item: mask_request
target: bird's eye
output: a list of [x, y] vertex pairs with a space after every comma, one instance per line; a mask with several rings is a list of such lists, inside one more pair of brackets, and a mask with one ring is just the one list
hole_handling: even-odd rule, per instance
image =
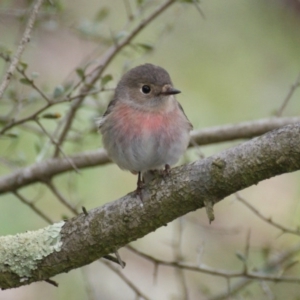
[[149, 94], [151, 90], [150, 86], [146, 85], [143, 85], [141, 89], [142, 93], [145, 94]]

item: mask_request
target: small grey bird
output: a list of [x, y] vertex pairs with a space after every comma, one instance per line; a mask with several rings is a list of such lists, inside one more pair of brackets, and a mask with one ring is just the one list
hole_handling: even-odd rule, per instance
[[99, 128], [102, 135], [104, 148], [107, 150], [108, 155], [121, 169], [128, 170], [134, 174], [138, 174], [137, 191], [140, 195], [143, 184], [141, 174], [151, 170], [164, 169], [167, 174], [171, 165], [176, 164], [180, 157], [186, 150], [190, 139], [189, 132], [193, 128], [186, 116], [182, 107], [176, 99], [174, 95], [181, 92], [174, 88], [168, 72], [161, 67], [150, 64], [144, 64], [129, 70], [121, 79], [116, 88], [114, 96], [102, 118], [98, 122]]

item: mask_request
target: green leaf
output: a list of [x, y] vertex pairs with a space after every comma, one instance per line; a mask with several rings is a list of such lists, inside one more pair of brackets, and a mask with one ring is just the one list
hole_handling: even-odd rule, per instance
[[27, 85], [32, 85], [33, 81], [34, 80], [30, 80], [26, 78], [21, 78], [20, 81], [22, 84]]
[[40, 153], [42, 147], [40, 142], [38, 141], [34, 143], [34, 148], [36, 152], [36, 153]]
[[56, 98], [61, 96], [65, 91], [64, 87], [61, 85], [57, 85], [59, 86], [56, 86], [53, 93], [53, 97]]
[[144, 43], [137, 43], [136, 45], [141, 48], [147, 52], [153, 51], [154, 49], [154, 47], [152, 45]]
[[27, 69], [28, 65], [27, 63], [23, 62], [19, 62], [19, 64], [23, 71], [25, 71]]
[[80, 68], [79, 68], [75, 70], [77, 71], [76, 72], [79, 77], [83, 80], [85, 80], [85, 77], [84, 70]]
[[51, 119], [57, 119], [61, 117], [61, 114], [59, 113], [49, 113], [42, 115], [42, 118]]
[[104, 87], [107, 83], [113, 79], [112, 75], [108, 74], [106, 75], [101, 78], [101, 87]]
[[61, 219], [65, 220], [66, 221], [70, 218], [66, 215], [64, 213], [61, 217]]
[[102, 8], [96, 13], [95, 20], [96, 22], [100, 22], [104, 20], [109, 14], [109, 9], [105, 7], [103, 8]]
[[31, 78], [33, 78], [33, 79], [38, 77], [39, 75], [39, 73], [37, 72], [32, 72], [31, 74]]
[[118, 32], [115, 36], [115, 40], [117, 41], [127, 36], [128, 36], [128, 32], [124, 31], [122, 31]]
[[245, 256], [245, 255], [238, 251], [236, 253], [237, 258], [243, 262], [246, 262], [247, 260]]
[[145, 1], [146, 0], [136, 0], [137, 6], [141, 6]]
[[15, 133], [6, 133], [5, 136], [7, 137], [14, 138], [18, 138], [19, 136], [19, 134]]

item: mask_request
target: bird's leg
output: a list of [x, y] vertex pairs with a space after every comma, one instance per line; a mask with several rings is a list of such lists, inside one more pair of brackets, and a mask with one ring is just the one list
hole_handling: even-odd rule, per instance
[[144, 185], [144, 184], [141, 173], [142, 172], [138, 172], [138, 173], [137, 188], [140, 189], [142, 189]]
[[170, 170], [171, 168], [169, 164], [165, 164], [165, 168], [162, 172], [162, 174], [164, 178], [170, 175]]
[[143, 183], [141, 172], [138, 172], [138, 176], [137, 185], [136, 194], [140, 197], [141, 201], [143, 201], [142, 192], [143, 187], [144, 189], [144, 181]]

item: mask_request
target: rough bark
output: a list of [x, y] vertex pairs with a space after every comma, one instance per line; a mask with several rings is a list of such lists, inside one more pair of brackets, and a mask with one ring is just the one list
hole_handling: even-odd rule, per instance
[[[171, 170], [170, 176], [165, 179], [158, 178], [151, 182], [143, 192], [145, 205], [141, 206], [141, 201], [132, 193], [125, 196], [113, 202], [89, 211], [88, 215], [82, 214], [58, 226], [53, 230], [47, 229], [46, 232], [54, 232], [53, 237], [55, 244], [54, 250], [50, 254], [46, 253], [30, 271], [23, 276], [12, 271], [5, 261], [0, 261], [0, 288], [7, 288], [16, 287], [36, 281], [47, 279], [59, 273], [66, 272], [90, 263], [143, 236], [187, 213], [203, 207], [205, 202], [214, 204], [233, 193], [276, 175], [295, 171], [300, 169], [300, 124], [294, 124], [276, 130], [210, 157]], [[21, 248], [27, 247], [22, 242], [17, 246]], [[1, 252], [5, 251], [2, 246]]]

